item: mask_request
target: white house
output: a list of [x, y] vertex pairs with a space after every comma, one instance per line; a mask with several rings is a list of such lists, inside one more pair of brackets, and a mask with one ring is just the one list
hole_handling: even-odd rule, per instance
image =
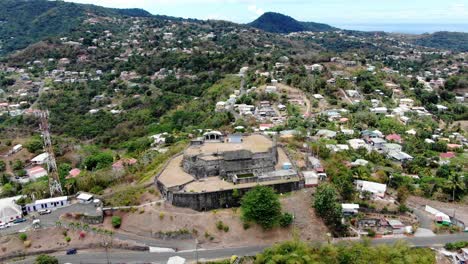
[[67, 196], [63, 196], [59, 197], [55, 197], [46, 199], [37, 200], [34, 202], [26, 205], [25, 207], [28, 213], [29, 212], [35, 212], [41, 210], [58, 208], [66, 206], [70, 204], [70, 203]]
[[16, 197], [12, 197], [1, 199], [0, 200], [0, 224], [3, 224], [11, 222], [22, 217], [22, 213], [21, 206], [20, 207], [17, 203], [15, 202], [23, 197], [21, 196], [14, 196]]
[[362, 139], [350, 139], [349, 141], [348, 139], [348, 144], [349, 144], [351, 148], [356, 150], [360, 148], [366, 148], [367, 146], [366, 142]]
[[359, 204], [342, 204], [342, 213], [345, 215], [353, 215], [357, 214], [360, 207]]
[[356, 188], [361, 194], [366, 191], [371, 193], [373, 196], [373, 198], [379, 197], [382, 198], [386, 195], [385, 194], [387, 186], [384, 184], [373, 182], [361, 180], [355, 180]]
[[35, 166], [35, 167], [30, 168], [26, 170], [26, 174], [29, 175], [27, 176], [33, 180], [37, 180], [37, 179], [42, 177], [47, 176], [48, 172], [43, 167], [39, 166]]
[[49, 154], [47, 153], [43, 153], [33, 158], [31, 161], [33, 164], [41, 165], [47, 163], [49, 156]]
[[319, 178], [318, 174], [314, 171], [304, 171], [303, 173], [305, 181], [305, 187], [312, 187], [317, 186], [319, 182]]

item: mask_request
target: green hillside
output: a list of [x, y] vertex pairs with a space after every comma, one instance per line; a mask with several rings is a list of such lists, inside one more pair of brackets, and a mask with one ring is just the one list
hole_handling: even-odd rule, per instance
[[140, 9], [112, 9], [88, 5], [69, 3], [58, 1], [36, 0], [31, 1], [23, 0], [0, 0], [0, 55], [24, 48], [31, 44], [50, 36], [55, 36], [67, 33], [74, 29], [83, 22], [85, 18], [92, 15], [99, 16], [152, 16], [147, 12]]
[[316, 32], [325, 31], [331, 31], [336, 29], [326, 24], [322, 24], [313, 22], [302, 22], [298, 21], [291, 17], [282, 14], [271, 12], [267, 12], [254, 21], [249, 24], [251, 26], [263, 30], [267, 32], [276, 33], [287, 33], [305, 31], [312, 31]]

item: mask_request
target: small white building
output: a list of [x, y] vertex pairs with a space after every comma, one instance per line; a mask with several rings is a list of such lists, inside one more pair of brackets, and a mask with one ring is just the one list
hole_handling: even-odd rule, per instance
[[356, 150], [360, 148], [366, 148], [367, 146], [366, 142], [362, 139], [350, 139], [349, 141], [348, 139], [348, 144], [349, 144], [351, 148]]
[[319, 178], [318, 174], [314, 171], [304, 171], [303, 173], [305, 181], [305, 187], [313, 187], [318, 185], [319, 183]]
[[267, 93], [276, 93], [277, 91], [277, 87], [275, 86], [266, 86], [265, 91]]
[[45, 199], [37, 200], [34, 202], [26, 205], [25, 208], [27, 212], [35, 212], [41, 210], [59, 208], [64, 207], [70, 204], [70, 203], [67, 196], [62, 196], [60, 197], [56, 197]]
[[43, 153], [33, 158], [31, 161], [33, 164], [40, 165], [47, 163], [49, 156], [49, 154], [47, 153]]
[[345, 215], [354, 215], [358, 214], [358, 211], [360, 207], [359, 204], [342, 204], [342, 213]]
[[355, 180], [356, 188], [361, 194], [361, 197], [363, 192], [370, 192], [373, 196], [373, 198], [378, 198], [376, 197], [382, 198], [386, 195], [385, 194], [387, 186], [384, 184], [373, 182], [361, 180]]
[[10, 197], [8, 198], [0, 199], [0, 224], [10, 223], [11, 222], [22, 217], [22, 213], [21, 206], [16, 203], [16, 201], [22, 198], [21, 194], [20, 196]]

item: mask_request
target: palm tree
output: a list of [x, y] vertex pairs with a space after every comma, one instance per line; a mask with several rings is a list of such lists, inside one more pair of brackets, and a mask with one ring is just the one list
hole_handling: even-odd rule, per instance
[[453, 202], [455, 199], [455, 195], [461, 193], [465, 192], [465, 188], [466, 188], [465, 184], [463, 180], [463, 176], [460, 175], [455, 172], [451, 171], [450, 175], [446, 184], [448, 189], [452, 190], [452, 198]]

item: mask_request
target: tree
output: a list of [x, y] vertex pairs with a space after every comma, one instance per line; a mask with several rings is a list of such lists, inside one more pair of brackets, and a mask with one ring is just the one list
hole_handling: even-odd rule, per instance
[[313, 205], [318, 216], [324, 219], [325, 223], [335, 232], [341, 232], [343, 227], [341, 223], [342, 213], [341, 205], [338, 201], [338, 193], [335, 187], [329, 183], [325, 183], [318, 187], [314, 198]]
[[294, 218], [292, 214], [288, 213], [284, 213], [280, 218], [279, 223], [281, 227], [287, 227], [292, 224]]
[[406, 186], [402, 186], [397, 189], [397, 200], [401, 205], [405, 205], [406, 203], [407, 198], [409, 197], [410, 193]]
[[0, 161], [0, 172], [4, 172], [6, 169], [6, 165], [5, 161], [1, 160]]
[[281, 216], [281, 207], [278, 196], [272, 188], [263, 186], [258, 186], [246, 193], [242, 199], [241, 204], [241, 208], [243, 220], [247, 222], [253, 221], [261, 225], [264, 229], [268, 229], [274, 227], [278, 222]]
[[40, 256], [36, 257], [35, 264], [58, 264], [59, 262], [57, 258], [53, 256], [43, 255], [38, 255]]
[[34, 154], [39, 152], [39, 151], [43, 150], [43, 145], [42, 141], [38, 138], [34, 138], [26, 143], [25, 147], [27, 148], [29, 152]]
[[122, 220], [120, 216], [113, 216], [112, 219], [112, 226], [115, 228], [119, 228], [121, 225]]

